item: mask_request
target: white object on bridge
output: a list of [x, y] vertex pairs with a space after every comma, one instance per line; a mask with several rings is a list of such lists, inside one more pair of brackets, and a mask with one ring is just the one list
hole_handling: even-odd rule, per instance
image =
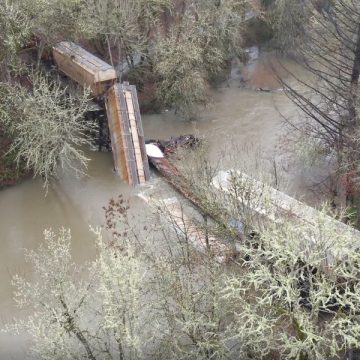
[[164, 158], [164, 154], [163, 153], [159, 148], [159, 147], [154, 144], [147, 144], [145, 145], [146, 149], [146, 152], [149, 157], [158, 158]]

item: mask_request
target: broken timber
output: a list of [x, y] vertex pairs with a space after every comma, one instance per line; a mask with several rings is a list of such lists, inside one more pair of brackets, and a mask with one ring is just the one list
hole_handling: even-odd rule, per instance
[[112, 148], [115, 166], [116, 171], [122, 179], [126, 181], [131, 185], [141, 184], [147, 181], [150, 176], [148, 161], [146, 153], [144, 136], [142, 126], [137, 96], [135, 87], [127, 83], [121, 84], [116, 82], [109, 90], [106, 95], [106, 108], [111, 138]]
[[103, 95], [106, 90], [116, 81], [117, 77], [114, 67], [105, 62], [81, 47], [71, 42], [62, 41], [53, 47], [53, 53], [54, 59], [59, 69], [69, 77], [83, 86], [89, 86], [92, 92], [96, 96]]

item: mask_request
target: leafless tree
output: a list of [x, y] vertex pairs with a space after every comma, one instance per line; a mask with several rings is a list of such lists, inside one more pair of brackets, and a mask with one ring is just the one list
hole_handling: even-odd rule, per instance
[[[287, 95], [303, 112], [306, 120], [302, 119], [299, 123], [293, 125], [303, 130], [306, 137], [310, 137], [312, 141], [326, 148], [327, 153], [331, 155], [336, 159], [337, 165], [335, 171], [338, 180], [344, 182], [344, 177], [355, 186], [359, 163], [358, 149], [359, 139], [358, 133], [359, 125], [359, 114], [358, 110], [359, 96], [360, 52], [360, 3], [352, 0], [321, 1], [305, 1], [304, 4], [310, 17], [309, 25], [305, 27], [302, 39], [295, 52], [297, 60], [306, 70], [306, 76], [300, 76], [291, 71], [291, 80], [281, 81]], [[354, 205], [355, 198], [353, 189], [345, 188], [347, 205]]]

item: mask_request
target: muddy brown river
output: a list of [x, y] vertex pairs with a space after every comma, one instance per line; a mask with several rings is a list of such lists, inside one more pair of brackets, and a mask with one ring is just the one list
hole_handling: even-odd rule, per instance
[[[0, 317], [1, 325], [15, 316], [22, 316], [14, 306], [12, 300], [11, 276], [16, 273], [27, 274], [31, 271], [24, 261], [23, 248], [35, 249], [43, 239], [42, 234], [45, 227], [56, 229], [62, 226], [71, 228], [73, 239], [73, 254], [76, 261], [81, 262], [92, 257], [94, 253], [93, 238], [89, 232], [89, 225], [102, 225], [104, 218], [102, 206], [106, 205], [110, 198], [122, 194], [133, 198], [135, 208], [144, 206], [140, 199], [135, 199], [136, 194], [141, 188], [131, 189], [114, 174], [111, 153], [90, 152], [91, 162], [89, 168], [88, 175], [79, 179], [65, 175], [50, 187], [46, 197], [40, 179], [31, 179], [19, 185], [0, 191]], [[142, 116], [145, 138], [163, 139], [182, 134], [195, 133], [208, 139], [211, 156], [215, 156], [224, 144], [234, 144], [233, 151], [239, 151], [236, 155], [240, 162], [245, 156], [249, 158], [249, 151], [242, 151], [238, 149], [261, 147], [268, 156], [275, 154], [279, 140], [279, 136], [283, 131], [282, 120], [276, 108], [280, 109], [285, 116], [294, 113], [294, 107], [279, 88], [266, 67], [264, 60], [261, 59], [242, 70], [243, 79], [235, 63], [230, 80], [222, 86], [212, 91], [213, 98], [210, 107], [201, 111], [197, 120], [185, 121], [172, 112]], [[0, 359], [22, 358], [25, 341], [0, 334]], [[292, 180], [291, 193], [306, 194], [306, 183], [301, 173], [297, 171], [289, 175]], [[255, 90], [260, 87], [274, 90], [270, 92]], [[244, 79], [248, 83], [246, 88], [240, 84]]]

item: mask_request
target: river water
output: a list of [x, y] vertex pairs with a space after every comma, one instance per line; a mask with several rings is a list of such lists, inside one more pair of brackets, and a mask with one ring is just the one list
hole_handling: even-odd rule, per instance
[[[73, 239], [73, 253], [76, 261], [81, 262], [92, 257], [94, 253], [94, 240], [89, 231], [89, 225], [102, 225], [104, 220], [104, 213], [102, 208], [110, 198], [123, 194], [133, 199], [135, 210], [144, 206], [135, 195], [141, 189], [131, 189], [114, 174], [111, 153], [90, 152], [91, 160], [87, 176], [78, 179], [65, 175], [50, 187], [46, 197], [40, 179], [28, 180], [17, 186], [3, 190], [0, 193], [0, 325], [15, 316], [22, 316], [15, 308], [12, 302], [11, 276], [16, 273], [28, 274], [30, 270], [24, 261], [23, 248], [35, 249], [43, 239], [42, 233], [45, 227], [56, 229], [62, 226], [71, 228]], [[285, 115], [294, 114], [294, 107], [282, 92], [263, 59], [256, 60], [244, 69], [239, 69], [235, 62], [229, 79], [226, 83], [212, 91], [211, 107], [201, 110], [196, 121], [183, 121], [179, 116], [169, 111], [162, 114], [146, 115], [142, 116], [145, 138], [163, 139], [192, 132], [208, 139], [211, 156], [215, 156], [224, 144], [233, 144], [232, 150], [237, 152], [238, 160], [251, 156], [251, 151], [260, 145], [268, 157], [276, 153], [279, 142], [279, 135], [283, 133], [283, 124], [277, 108]], [[18, 345], [17, 352], [12, 352], [14, 340], [0, 334], [0, 352], [8, 349], [1, 359], [11, 358], [10, 354], [21, 358]], [[299, 172], [293, 172], [290, 192], [299, 194], [306, 193], [306, 185], [303, 178]], [[258, 88], [274, 90], [270, 92], [255, 90]], [[247, 85], [243, 86], [244, 80]]]

